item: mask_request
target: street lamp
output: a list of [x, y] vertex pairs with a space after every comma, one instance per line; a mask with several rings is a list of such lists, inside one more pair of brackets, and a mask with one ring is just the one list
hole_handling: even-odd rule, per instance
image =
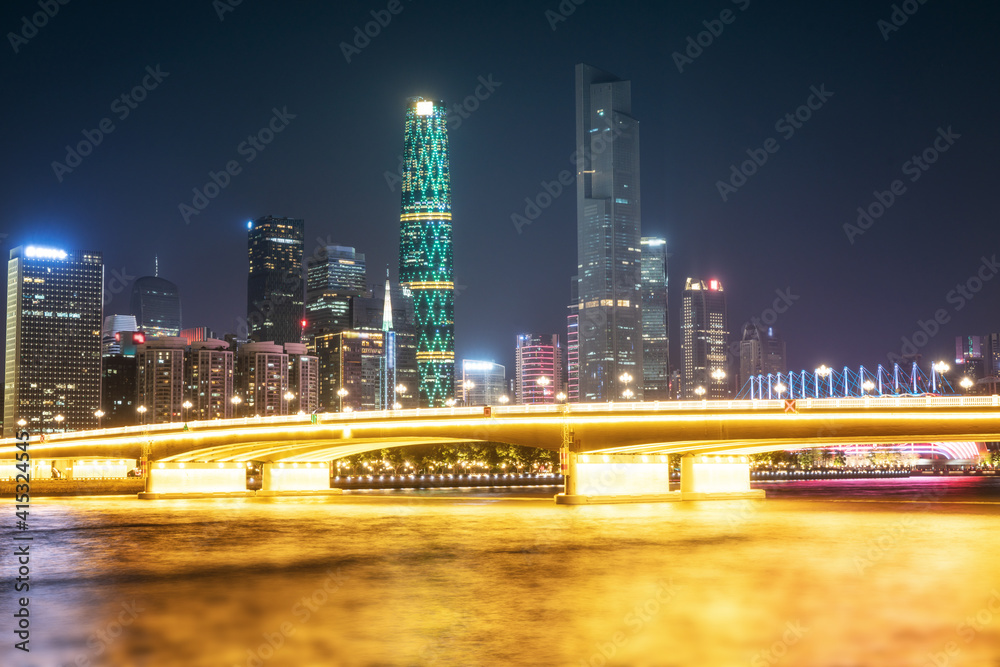
[[699, 397], [703, 397], [706, 392], [706, 390], [703, 386], [699, 386], [694, 389], [694, 393], [696, 393]]
[[626, 399], [630, 399], [632, 398], [634, 394], [632, 390], [629, 388], [627, 388], [622, 392], [622, 396]]
[[466, 405], [470, 405], [469, 398], [469, 391], [475, 387], [475, 383], [471, 380], [467, 380], [462, 383], [463, 389], [463, 401]]
[[344, 397], [348, 395], [349, 391], [342, 387], [336, 392], [340, 400], [340, 411], [343, 412], [344, 410], [343, 405], [343, 401]]
[[775, 393], [776, 392], [779, 396], [786, 391], [787, 387], [783, 383], [779, 382], [774, 386]]
[[402, 404], [400, 402], [396, 401], [393, 405], [393, 409], [398, 410], [402, 408]]
[[295, 398], [295, 394], [289, 390], [282, 396], [288, 403], [288, 408], [286, 412], [290, 413], [290, 402]]
[[862, 385], [863, 392], [867, 393], [874, 389], [875, 385], [872, 380], [866, 379]]
[[140, 416], [140, 421], [141, 425], [144, 425], [144, 416], [147, 410], [147, 408], [143, 405], [141, 405], [136, 408], [137, 412], [139, 412]]
[[510, 400], [508, 396], [506, 395], [501, 395], [498, 400], [502, 404], [506, 405], [509, 401]]
[[937, 388], [936, 375], [938, 374], [942, 376], [950, 369], [949, 365], [943, 361], [939, 361], [931, 366], [932, 370], [932, 392], [936, 392]]
[[967, 393], [974, 383], [969, 377], [963, 377], [959, 384]]
[[719, 382], [724, 379], [726, 375], [725, 371], [720, 368], [716, 368], [711, 374], [712, 378]]
[[239, 417], [238, 410], [239, 412], [239, 406], [242, 401], [241, 397], [237, 395], [231, 398], [231, 402], [234, 407], [234, 417], [237, 418]]
[[815, 370], [815, 397], [818, 398], [818, 385], [820, 377], [825, 378], [831, 377], [830, 384], [830, 393], [832, 397], [832, 369], [828, 367], [825, 364]]
[[23, 428], [25, 425], [26, 427], [27, 421], [23, 418], [22, 418], [18, 420], [17, 424], [21, 427]]
[[563, 402], [567, 399], [567, 395], [563, 392], [559, 392], [556, 396], [556, 398], [559, 402]]
[[57, 424], [57, 428], [61, 425], [65, 418], [62, 414], [56, 414], [53, 419], [55, 420]]
[[453, 398], [450, 398], [446, 399], [445, 404], [448, 407], [454, 407], [456, 404], [456, 400]]
[[182, 407], [184, 410], [184, 420], [186, 423], [187, 419], [187, 414], [188, 410], [194, 405], [188, 400], [186, 400], [182, 403]]
[[98, 418], [99, 424], [99, 429], [101, 428], [101, 424], [102, 424], [101, 420], [105, 413], [100, 409], [99, 409], [93, 414]]

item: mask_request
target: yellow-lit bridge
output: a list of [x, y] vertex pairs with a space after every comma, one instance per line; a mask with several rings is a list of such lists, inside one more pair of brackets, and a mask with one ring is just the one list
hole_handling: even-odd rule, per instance
[[[699, 401], [451, 408], [341, 413], [164, 424], [48, 435], [43, 443], [31, 437], [31, 458], [147, 458], [150, 462], [149, 493], [235, 492], [246, 483], [228, 470], [243, 470], [247, 461], [265, 462], [265, 490], [282, 491], [317, 490], [329, 481], [328, 461], [358, 453], [394, 446], [491, 441], [565, 451], [568, 496], [626, 496], [667, 494], [669, 474], [665, 453], [693, 454], [683, 458], [681, 486], [686, 498], [708, 494], [749, 492], [748, 454], [782, 449], [872, 443], [1000, 441], [1000, 396], [972, 397], [876, 397], [832, 399]], [[14, 459], [14, 440], [0, 442], [0, 459]], [[275, 477], [289, 478], [299, 475], [303, 480], [279, 484]]]

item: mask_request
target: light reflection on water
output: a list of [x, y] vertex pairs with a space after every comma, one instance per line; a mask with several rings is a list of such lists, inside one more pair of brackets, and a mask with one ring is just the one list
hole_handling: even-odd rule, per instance
[[[39, 499], [33, 503], [32, 652], [4, 665], [226, 666], [397, 665], [925, 665], [932, 654], [952, 665], [996, 665], [1000, 648], [1000, 598], [989, 599], [999, 589], [997, 516], [1000, 511], [1000, 484], [991, 478], [765, 483], [769, 500], [563, 507], [552, 504], [549, 491], [519, 490], [518, 496], [480, 491], [462, 495], [414, 492], [329, 498], [149, 501], [120, 498]], [[3, 617], [9, 619], [10, 595], [3, 595]]]

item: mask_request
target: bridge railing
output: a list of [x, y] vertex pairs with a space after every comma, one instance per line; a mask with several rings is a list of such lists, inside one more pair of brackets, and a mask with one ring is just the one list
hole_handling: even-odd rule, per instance
[[[515, 417], [521, 415], [611, 413], [634, 411], [650, 412], [759, 410], [770, 411], [786, 409], [785, 400], [697, 400], [491, 406], [492, 415]], [[795, 399], [796, 410], [827, 409], [979, 407], [1000, 408], [1000, 395], [986, 396], [928, 396], [920, 397], [898, 396], [871, 396], [859, 398], [805, 398]], [[82, 437], [109, 437], [134, 434], [154, 434], [181, 430], [186, 427], [190, 430], [207, 430], [243, 425], [311, 424], [312, 415], [291, 415], [264, 417], [246, 417], [187, 422], [176, 422], [49, 434], [45, 434], [46, 441], [74, 440]], [[484, 406], [458, 406], [441, 408], [421, 408], [400, 410], [360, 411], [317, 414], [318, 421], [322, 423], [434, 417], [484, 417]], [[9, 438], [0, 442], [12, 445], [16, 440]]]

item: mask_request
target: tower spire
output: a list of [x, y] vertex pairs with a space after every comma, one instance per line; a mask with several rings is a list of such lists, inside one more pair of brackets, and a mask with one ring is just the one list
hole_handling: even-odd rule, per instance
[[384, 299], [382, 332], [390, 331], [393, 329], [392, 318], [392, 307], [390, 293], [390, 286], [389, 269], [387, 265], [386, 274], [385, 290]]

